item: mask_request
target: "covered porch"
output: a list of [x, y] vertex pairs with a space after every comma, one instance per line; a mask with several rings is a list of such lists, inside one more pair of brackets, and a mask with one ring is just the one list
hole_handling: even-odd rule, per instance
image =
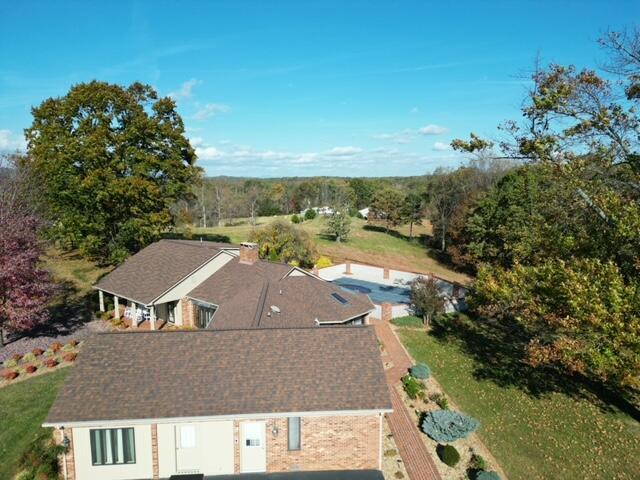
[[[179, 305], [178, 301], [149, 305], [145, 305], [132, 299], [121, 297], [114, 294], [109, 294], [113, 299], [113, 315], [115, 319], [121, 319], [124, 324], [130, 328], [144, 330], [159, 330], [170, 325], [180, 324]], [[104, 291], [98, 289], [99, 295], [99, 307], [101, 312], [107, 311]]]

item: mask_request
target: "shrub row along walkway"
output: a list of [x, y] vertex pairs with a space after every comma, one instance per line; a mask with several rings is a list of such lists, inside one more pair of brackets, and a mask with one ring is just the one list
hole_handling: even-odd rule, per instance
[[383, 358], [385, 362], [390, 361], [394, 365], [385, 371], [390, 389], [392, 404], [394, 411], [387, 415], [388, 422], [401, 456], [404, 462], [407, 472], [412, 480], [440, 480], [441, 478], [431, 456], [428, 452], [420, 436], [421, 434], [413, 421], [396, 388], [401, 382], [401, 377], [405, 375], [413, 363], [388, 323], [380, 320], [372, 320], [377, 335], [384, 348]]

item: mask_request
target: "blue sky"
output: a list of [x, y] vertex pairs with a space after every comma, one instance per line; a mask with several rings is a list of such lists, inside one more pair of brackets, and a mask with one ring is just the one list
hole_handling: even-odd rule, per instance
[[72, 84], [96, 79], [123, 84], [139, 81], [153, 85], [162, 95], [173, 95], [207, 174], [267, 177], [322, 175], [372, 176], [425, 174], [438, 166], [453, 167], [462, 160], [446, 147], [452, 138], [467, 136], [470, 130], [494, 139], [499, 135], [495, 127], [505, 119], [515, 119], [528, 83], [523, 78], [538, 53], [547, 61], [594, 67], [603, 58], [595, 40], [608, 28], [619, 29], [640, 17], [640, 1], [461, 1], [453, 2], [403, 1], [237, 1], [25, 2], [3, 2], [0, 14], [0, 146], [2, 150], [23, 148], [22, 130], [31, 123], [30, 107], [49, 97], [64, 95]]

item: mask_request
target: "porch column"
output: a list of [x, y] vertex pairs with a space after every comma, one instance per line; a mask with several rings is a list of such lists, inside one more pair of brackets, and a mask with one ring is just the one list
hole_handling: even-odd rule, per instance
[[117, 296], [114, 296], [114, 316], [117, 320], [118, 319], [120, 318], [119, 299]]
[[154, 307], [153, 305], [149, 307], [150, 317], [150, 329], [152, 330], [156, 330], [156, 322], [155, 309], [155, 305]]
[[135, 302], [132, 302], [131, 307], [131, 327], [133, 328], [137, 328], [137, 307]]
[[99, 308], [101, 312], [105, 312], [104, 299], [103, 291], [99, 290]]

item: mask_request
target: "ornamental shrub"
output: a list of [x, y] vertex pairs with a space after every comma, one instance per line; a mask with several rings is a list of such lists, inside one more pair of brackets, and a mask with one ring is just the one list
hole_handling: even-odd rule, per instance
[[316, 263], [316, 267], [319, 269], [328, 267], [332, 265], [333, 265], [331, 259], [325, 256], [320, 256]]
[[30, 374], [35, 372], [37, 370], [37, 366], [33, 365], [29, 365], [25, 367], [25, 371]]
[[481, 471], [476, 474], [475, 479], [476, 480], [501, 480], [500, 476], [497, 472], [493, 471]]
[[423, 380], [428, 379], [431, 375], [430, 367], [423, 363], [419, 363], [410, 368], [410, 372], [413, 377]]
[[70, 352], [75, 350], [75, 346], [74, 346], [69, 343], [63, 346], [62, 351], [66, 352]]
[[16, 361], [16, 363], [20, 361], [22, 359], [22, 355], [20, 354], [14, 354], [11, 358]]
[[73, 339], [68, 342], [68, 345], [70, 345], [74, 347], [77, 347], [79, 345], [79, 341], [75, 339]]
[[31, 353], [33, 353], [35, 357], [40, 356], [44, 353], [44, 350], [40, 348], [34, 348]]
[[49, 348], [44, 352], [44, 356], [47, 357], [51, 357], [55, 355], [55, 351], [53, 349]]
[[418, 395], [424, 388], [422, 384], [417, 380], [410, 375], [405, 375], [402, 379], [403, 386], [405, 391], [410, 399], [415, 399]]
[[53, 368], [58, 365], [58, 361], [54, 358], [48, 358], [44, 363], [47, 367], [52, 368]]
[[448, 398], [443, 394], [439, 393], [435, 393], [430, 396], [430, 400], [431, 400], [437, 404], [440, 408], [444, 410], [448, 410], [449, 408], [449, 403]]
[[72, 362], [76, 360], [77, 354], [78, 353], [73, 352], [69, 352], [64, 355], [64, 360], [68, 362]]
[[20, 466], [23, 470], [22, 476], [18, 477], [22, 480], [40, 479], [55, 479], [60, 478], [60, 465], [58, 461], [59, 455], [63, 453], [65, 449], [64, 446], [55, 444], [50, 437], [50, 433], [46, 430], [43, 431], [23, 452], [20, 458]]
[[17, 371], [13, 370], [10, 370], [3, 372], [2, 375], [6, 380], [12, 380], [18, 377], [19, 375], [19, 373]]
[[465, 438], [479, 427], [479, 422], [475, 419], [458, 412], [449, 410], [438, 410], [426, 414], [422, 423], [422, 429], [424, 433], [437, 442], [452, 442], [461, 438]]
[[310, 208], [305, 211], [304, 218], [306, 220], [312, 220], [316, 218], [317, 214], [318, 213], [314, 210]]
[[293, 214], [291, 217], [291, 222], [295, 224], [297, 224], [301, 223], [301, 219], [300, 218], [297, 214]]
[[58, 342], [54, 342], [51, 346], [50, 348], [55, 352], [59, 351], [63, 346], [62, 343]]
[[470, 464], [470, 468], [471, 468], [477, 471], [483, 471], [487, 469], [487, 461], [481, 455], [474, 453], [473, 453], [471, 457]]
[[3, 363], [4, 368], [13, 368], [17, 366], [17, 361], [12, 358], [7, 360]]
[[439, 444], [436, 449], [437, 454], [441, 461], [450, 467], [454, 467], [460, 460], [460, 454], [454, 446], [450, 445], [445, 445]]
[[29, 352], [23, 357], [23, 361], [29, 363], [30, 363], [36, 360], [36, 356], [31, 352]]

